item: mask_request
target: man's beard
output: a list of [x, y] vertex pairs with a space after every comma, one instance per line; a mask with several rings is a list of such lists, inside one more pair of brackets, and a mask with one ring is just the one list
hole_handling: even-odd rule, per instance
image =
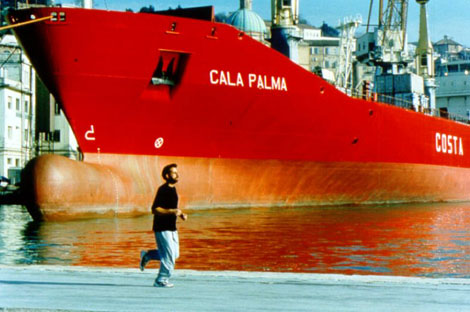
[[168, 177], [166, 181], [167, 181], [167, 183], [171, 184], [175, 184], [179, 181], [176, 179], [171, 178], [173, 177]]

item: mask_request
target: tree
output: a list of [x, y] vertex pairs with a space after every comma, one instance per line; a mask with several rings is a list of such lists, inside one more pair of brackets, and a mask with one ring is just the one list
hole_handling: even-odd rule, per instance
[[154, 5], [150, 5], [147, 7], [142, 7], [139, 12], [142, 13], [154, 13], [156, 12], [154, 7], [152, 6]]
[[226, 12], [220, 12], [215, 15], [215, 19], [217, 22], [226, 23], [228, 21], [229, 17]]
[[324, 22], [323, 23], [321, 27], [322, 35], [328, 37], [339, 37], [339, 31], [334, 28], [329, 26], [329, 25]]
[[171, 7], [170, 6], [168, 10], [171, 10], [169, 11], [174, 10], [179, 10], [184, 9], [180, 6], [182, 5], [179, 5], [174, 9]]

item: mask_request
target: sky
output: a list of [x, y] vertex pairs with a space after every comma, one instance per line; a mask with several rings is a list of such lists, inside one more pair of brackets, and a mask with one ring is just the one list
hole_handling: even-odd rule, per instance
[[[470, 47], [470, 33], [467, 29], [470, 25], [470, 0], [430, 0], [428, 4], [428, 19], [430, 36], [433, 42], [440, 40], [446, 35], [464, 45]], [[324, 22], [331, 26], [335, 27], [339, 25], [339, 21], [347, 17], [362, 16], [364, 26], [358, 28], [358, 33], [365, 32], [365, 26], [369, 12], [370, 0], [300, 0], [300, 16], [308, 21], [311, 25], [319, 27]], [[240, 0], [94, 0], [96, 9], [121, 10], [128, 8], [138, 11], [143, 6], [153, 5], [158, 10], [165, 10], [170, 7], [175, 8], [179, 5], [186, 7], [214, 5], [216, 14], [222, 12], [229, 13], [235, 11], [239, 8]], [[408, 19], [408, 41], [413, 42], [418, 40], [419, 18], [419, 6], [415, 0], [409, 0]], [[253, 10], [266, 20], [271, 19], [271, 0], [253, 0]], [[374, 0], [374, 11], [371, 23], [377, 24], [378, 0]]]

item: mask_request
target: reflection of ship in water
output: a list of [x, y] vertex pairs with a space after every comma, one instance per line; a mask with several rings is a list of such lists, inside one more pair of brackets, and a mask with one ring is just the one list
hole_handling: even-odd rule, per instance
[[22, 263], [33, 264], [39, 264], [46, 260], [42, 255], [45, 251], [42, 247], [44, 246], [40, 234], [40, 230], [43, 223], [36, 221], [32, 220], [27, 223], [26, 224], [22, 232], [23, 241], [24, 245], [22, 249], [23, 257]]
[[14, 206], [0, 205], [0, 263], [15, 264], [29, 264], [40, 263], [45, 260], [41, 256], [41, 240], [39, 232], [42, 223], [32, 221], [24, 207], [18, 206]]
[[[197, 223], [185, 223], [182, 233], [183, 255], [178, 265], [187, 268], [206, 270], [253, 270], [356, 274], [377, 274], [405, 276], [445, 276], [453, 272], [461, 276], [469, 276], [465, 264], [470, 258], [470, 236], [465, 225], [470, 219], [467, 205], [445, 204], [447, 205], [417, 205], [395, 206], [375, 208], [371, 207], [335, 207], [322, 210], [309, 207], [305, 208], [248, 210], [235, 213], [217, 211], [215, 216], [211, 216], [211, 212], [198, 216]], [[205, 264], [197, 258], [203, 248], [208, 260]]]
[[141, 229], [151, 229], [151, 219], [147, 218], [125, 219], [90, 220], [63, 222], [43, 222], [33, 221], [24, 207], [0, 205], [0, 264], [37, 264], [60, 265], [109, 266], [134, 267], [138, 248], [153, 248], [155, 243], [150, 231], [142, 231]]
[[[310, 207], [300, 208], [271, 208], [228, 210], [210, 210], [194, 212], [190, 221], [179, 225], [181, 241], [181, 257], [178, 263], [178, 269], [333, 273], [350, 274], [370, 274], [408, 276], [468, 277], [468, 262], [470, 258], [470, 232], [467, 225], [470, 221], [468, 204], [434, 204], [379, 207], [332, 207], [324, 209]], [[151, 229], [152, 218], [148, 216], [124, 219], [107, 219], [55, 222], [31, 223], [26, 211], [3, 206], [0, 211], [3, 217], [9, 208], [10, 221], [0, 220], [0, 248], [0, 264], [45, 264], [137, 268], [140, 249], [154, 248], [155, 244]], [[15, 231], [11, 225], [13, 214], [16, 220], [24, 216], [24, 222], [18, 222]], [[158, 262], [151, 262], [148, 268], [158, 268]], [[7, 233], [9, 241], [4, 240]]]

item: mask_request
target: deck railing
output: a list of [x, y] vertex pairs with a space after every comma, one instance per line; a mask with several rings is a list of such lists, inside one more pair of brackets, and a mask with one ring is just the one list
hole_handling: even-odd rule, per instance
[[447, 112], [446, 110], [440, 109], [432, 109], [423, 105], [417, 105], [410, 101], [402, 98], [394, 97], [389, 95], [370, 92], [366, 94], [362, 92], [352, 91], [348, 90], [347, 94], [354, 98], [358, 98], [366, 100], [395, 106], [432, 116], [447, 119], [466, 124], [470, 124], [470, 116], [464, 116]]

